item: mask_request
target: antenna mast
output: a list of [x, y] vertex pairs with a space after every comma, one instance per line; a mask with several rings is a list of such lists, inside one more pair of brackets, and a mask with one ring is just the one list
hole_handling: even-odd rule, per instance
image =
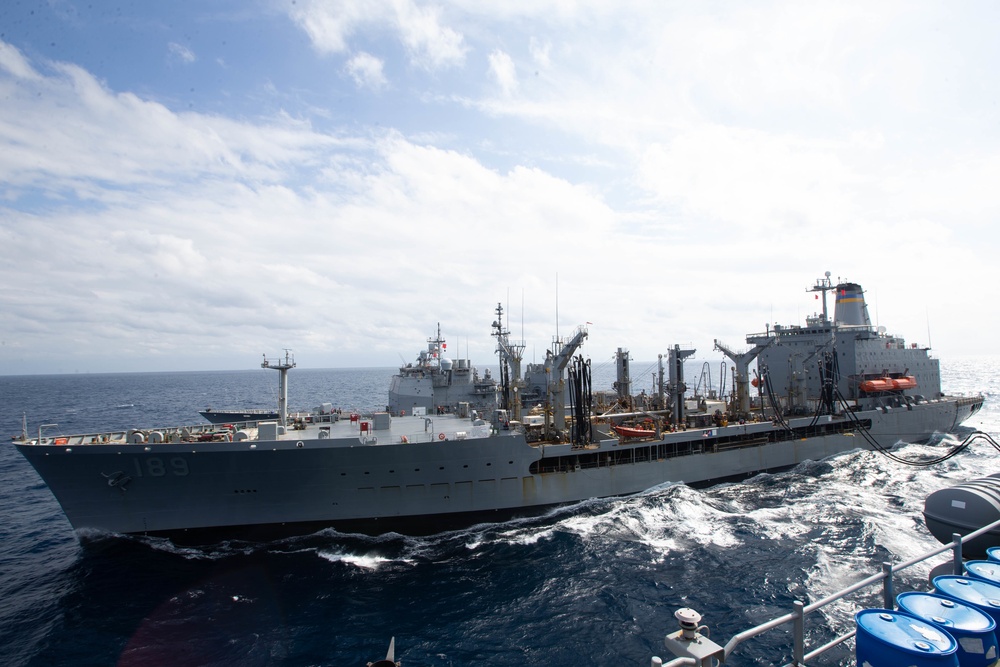
[[509, 332], [503, 323], [503, 308], [499, 302], [495, 310], [497, 318], [493, 324], [493, 334], [497, 339], [497, 350], [500, 360], [500, 367], [503, 402], [503, 408], [511, 411], [511, 420], [520, 421], [521, 415], [521, 408], [520, 393], [523, 383], [521, 379], [521, 365], [525, 343], [521, 341], [511, 341]]
[[558, 273], [556, 273], [555, 282], [555, 304], [556, 326], [556, 339], [559, 340], [559, 294]]
[[278, 408], [280, 424], [283, 428], [287, 426], [287, 408], [288, 390], [287, 378], [288, 370], [295, 367], [295, 362], [291, 354], [291, 350], [286, 348], [284, 360], [279, 359], [274, 361], [269, 361], [265, 354], [262, 364], [262, 368], [271, 368], [277, 370], [279, 374]]
[[815, 285], [807, 291], [818, 292], [822, 292], [822, 301], [823, 323], [829, 323], [827, 304], [826, 293], [835, 289], [830, 280], [831, 274], [830, 270], [825, 272], [825, 277], [817, 280]]

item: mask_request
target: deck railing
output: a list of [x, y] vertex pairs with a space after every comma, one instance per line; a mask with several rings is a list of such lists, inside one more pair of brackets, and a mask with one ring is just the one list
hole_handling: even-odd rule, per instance
[[[805, 616], [857, 592], [881, 583], [883, 608], [894, 609], [895, 599], [893, 580], [895, 574], [946, 552], [952, 551], [953, 574], [963, 575], [963, 544], [1000, 527], [1000, 519], [963, 537], [955, 532], [951, 542], [904, 562], [896, 564], [883, 562], [882, 571], [811, 604], [795, 601], [791, 612], [736, 634], [722, 648], [722, 663], [744, 642], [790, 622], [793, 628], [792, 661], [783, 667], [807, 667], [809, 661], [814, 659], [855, 636], [855, 630], [849, 631], [822, 645], [809, 650], [805, 643]], [[665, 663], [659, 657], [652, 657], [651, 667], [678, 667], [690, 665], [705, 667], [711, 667], [719, 664], [719, 659], [715, 658], [699, 661], [691, 657], [678, 657]]]

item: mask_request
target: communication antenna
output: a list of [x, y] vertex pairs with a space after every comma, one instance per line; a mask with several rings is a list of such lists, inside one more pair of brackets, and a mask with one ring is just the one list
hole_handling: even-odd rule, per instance
[[932, 349], [931, 338], [930, 322], [929, 317], [929, 311], [925, 308], [927, 324], [928, 342], [927, 344], [929, 349]]
[[506, 298], [507, 306], [507, 321], [505, 329], [509, 330], [510, 305], [510, 291], [508, 286], [507, 291], [507, 300]]
[[559, 334], [559, 292], [558, 275], [557, 271], [555, 278], [555, 304], [556, 326], [556, 338], [557, 342], [560, 339]]
[[876, 322], [876, 329], [879, 325], [879, 320], [878, 297], [878, 292], [877, 287], [874, 291], [875, 302]]

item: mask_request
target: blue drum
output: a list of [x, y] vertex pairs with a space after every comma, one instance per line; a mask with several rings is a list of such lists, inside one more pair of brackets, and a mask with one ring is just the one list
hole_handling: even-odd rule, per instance
[[1000, 547], [991, 547], [986, 550], [987, 558], [991, 561], [1000, 562]]
[[954, 637], [958, 645], [958, 662], [961, 667], [989, 667], [996, 664], [998, 656], [997, 639], [995, 633], [996, 623], [990, 616], [975, 607], [942, 595], [918, 592], [909, 592], [898, 595], [897, 601], [901, 610], [910, 613], [943, 629]]
[[990, 615], [994, 621], [1000, 623], [1000, 586], [974, 577], [951, 575], [943, 575], [933, 578], [933, 586], [938, 593], [973, 606]]
[[869, 665], [873, 667], [898, 667], [902, 665], [917, 667], [945, 666], [959, 667], [956, 640], [946, 631], [907, 612], [882, 609], [867, 609], [856, 613], [856, 661], [858, 665]]
[[1000, 585], [1000, 562], [988, 560], [984, 561], [980, 560], [974, 560], [965, 562], [965, 570], [968, 576], [988, 581], [995, 584]]

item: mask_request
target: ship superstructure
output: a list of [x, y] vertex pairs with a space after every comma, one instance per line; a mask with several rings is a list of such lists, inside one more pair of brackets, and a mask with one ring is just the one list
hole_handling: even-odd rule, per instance
[[[755, 392], [755, 406], [778, 410], [782, 414], [824, 414], [838, 411], [845, 404], [857, 409], [874, 408], [905, 408], [917, 401], [941, 398], [939, 361], [929, 356], [929, 348], [906, 344], [904, 339], [872, 325], [861, 286], [851, 282], [831, 283], [829, 273], [809, 290], [822, 299], [822, 312], [806, 318], [806, 326], [784, 326], [777, 324], [765, 332], [746, 336], [751, 350], [735, 356], [716, 341], [716, 347], [723, 350], [736, 362], [737, 396], [742, 398], [733, 411], [746, 414], [751, 410], [748, 400]], [[829, 292], [835, 292], [835, 310], [833, 319], [828, 317], [827, 296]], [[747, 365], [756, 358], [758, 375], [751, 380]]]

